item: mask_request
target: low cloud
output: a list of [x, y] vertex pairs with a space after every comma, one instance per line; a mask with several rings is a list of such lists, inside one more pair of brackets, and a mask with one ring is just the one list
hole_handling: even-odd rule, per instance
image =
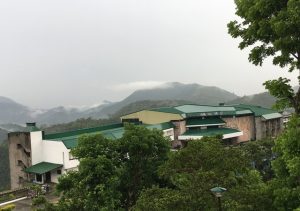
[[112, 89], [116, 91], [129, 91], [144, 89], [151, 89], [159, 87], [163, 87], [168, 86], [166, 82], [162, 81], [137, 81], [135, 82], [126, 83], [122, 84], [119, 84], [113, 87]]

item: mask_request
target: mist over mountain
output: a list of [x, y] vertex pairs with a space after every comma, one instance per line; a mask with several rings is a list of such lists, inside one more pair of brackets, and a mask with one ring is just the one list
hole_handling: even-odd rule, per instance
[[275, 104], [276, 100], [276, 98], [272, 96], [267, 92], [265, 92], [261, 93], [247, 96], [240, 97], [235, 99], [228, 102], [228, 104], [239, 104], [239, 103], [243, 104], [258, 105], [263, 107], [270, 108]]
[[14, 101], [6, 97], [1, 97], [0, 95], [0, 124], [3, 123], [8, 123], [13, 122], [19, 123], [29, 121], [33, 120], [32, 119], [30, 115], [30, 110], [29, 108]]
[[198, 104], [210, 104], [214, 105], [222, 102], [226, 102], [238, 98], [238, 96], [232, 93], [214, 86], [205, 86], [197, 84], [184, 84], [176, 82], [167, 83], [161, 87], [150, 89], [138, 90], [134, 92], [122, 101], [113, 104], [107, 107], [102, 109], [102, 113], [108, 115], [112, 115], [123, 107], [135, 102], [147, 100], [180, 100]]
[[176, 82], [171, 83], [167, 83], [161, 86], [150, 89], [137, 90], [120, 102], [106, 102], [98, 106], [87, 108], [70, 108], [61, 106], [50, 109], [33, 109], [18, 103], [6, 97], [0, 97], [0, 124], [9, 123], [23, 124], [33, 121], [39, 124], [47, 124], [47, 125], [71, 122], [77, 119], [90, 117], [94, 119], [106, 118], [119, 116], [125, 113], [143, 109], [165, 106], [172, 106], [185, 103], [192, 103], [206, 105], [216, 105], [220, 103], [235, 104], [239, 103], [259, 105], [265, 107], [270, 107], [274, 104], [276, 99], [266, 92], [254, 95], [240, 97], [230, 92], [214, 86], [205, 86], [197, 84], [184, 84]]

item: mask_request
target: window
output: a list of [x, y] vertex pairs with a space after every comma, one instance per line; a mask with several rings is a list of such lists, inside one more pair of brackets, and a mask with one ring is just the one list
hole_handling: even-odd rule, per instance
[[24, 178], [20, 176], [19, 177], [19, 184], [23, 183], [24, 182]]
[[61, 169], [58, 169], [57, 172], [58, 175], [61, 175], [62, 173]]
[[42, 175], [40, 174], [36, 174], [36, 181], [38, 182], [42, 182]]

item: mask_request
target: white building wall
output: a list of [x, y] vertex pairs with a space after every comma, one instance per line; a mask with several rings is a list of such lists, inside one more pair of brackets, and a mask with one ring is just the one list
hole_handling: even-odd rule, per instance
[[70, 159], [70, 150], [67, 149], [64, 153], [65, 158], [65, 162], [64, 169], [67, 170], [77, 169], [77, 168], [79, 164], [79, 160], [77, 159]]
[[43, 161], [53, 163], [62, 164], [63, 166], [63, 170], [77, 167], [79, 165], [79, 161], [76, 159], [70, 160], [69, 155], [70, 150], [66, 148], [62, 141], [43, 140]]
[[[62, 174], [57, 174], [57, 169], [52, 171], [51, 172], [51, 182], [58, 183], [58, 179]], [[63, 171], [61, 172], [63, 173]]]
[[[70, 152], [61, 141], [45, 140], [42, 139], [42, 131], [35, 131], [37, 132], [32, 132], [30, 133], [31, 141], [32, 165], [39, 164], [37, 163], [44, 162], [48, 162], [52, 163], [61, 164], [63, 165], [61, 172], [63, 174], [67, 172], [69, 170], [73, 170], [78, 168], [79, 162], [77, 159], [70, 159], [69, 154]], [[51, 172], [51, 181], [57, 183], [58, 179], [61, 175], [57, 173], [57, 169], [52, 171]]]
[[31, 145], [31, 149], [32, 165], [34, 165], [43, 161], [43, 154], [42, 137], [42, 131], [35, 131], [37, 132], [32, 132], [30, 133]]

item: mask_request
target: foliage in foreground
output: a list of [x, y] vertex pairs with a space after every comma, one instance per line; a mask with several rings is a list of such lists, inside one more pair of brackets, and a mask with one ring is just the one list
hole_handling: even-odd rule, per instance
[[203, 138], [202, 140], [189, 142], [187, 147], [171, 155], [169, 159], [160, 169], [160, 175], [171, 182], [174, 188], [163, 188], [155, 187], [145, 190], [135, 205], [134, 210], [210, 210], [217, 210], [216, 198], [211, 194], [210, 189], [217, 186], [227, 187], [227, 191], [222, 198], [223, 202], [223, 206], [225, 210], [272, 210], [271, 205], [271, 201], [267, 199], [267, 187], [262, 181], [259, 173], [251, 168], [250, 161], [240, 147], [224, 147], [217, 138]]
[[[268, 140], [251, 142], [241, 146], [225, 146], [219, 138], [206, 138], [188, 143], [187, 147], [176, 152], [169, 153], [168, 142], [157, 129], [153, 131], [139, 126], [127, 126], [124, 136], [119, 140], [109, 140], [100, 135], [85, 136], [80, 139], [79, 145], [72, 153], [81, 160], [78, 172], [71, 172], [61, 178], [58, 189], [63, 192], [62, 198], [57, 206], [48, 206], [47, 210], [147, 210], [151, 211], [166, 210], [217, 210], [217, 199], [211, 194], [210, 189], [217, 186], [228, 188], [222, 198], [222, 206], [224, 210], [293, 210], [299, 208], [300, 182], [300, 155], [299, 151], [300, 145], [300, 118], [293, 118], [288, 127], [276, 141]], [[272, 159], [272, 170], [269, 164]], [[273, 145], [274, 151], [270, 151]]]
[[[282, 67], [289, 67], [289, 71], [300, 70], [300, 46], [299, 42], [300, 34], [300, 4], [299, 0], [284, 0], [280, 1], [270, 0], [235, 0], [236, 8], [236, 15], [240, 17], [240, 20], [231, 21], [228, 25], [229, 33], [233, 38], [241, 38], [239, 46], [240, 49], [244, 49], [248, 47], [252, 47], [249, 54], [249, 61], [256, 65], [262, 65], [263, 61], [269, 57], [273, 59], [273, 64]], [[294, 107], [296, 114], [300, 114], [300, 87], [295, 94], [288, 78], [278, 78], [280, 79], [266, 81], [264, 85], [274, 97], [278, 98], [276, 106], [279, 109], [283, 109], [287, 107]]]
[[112, 140], [104, 138], [101, 134], [81, 137], [77, 148], [72, 151], [72, 154], [80, 160], [79, 170], [75, 172], [71, 172], [60, 178], [60, 182], [57, 187], [59, 191], [64, 193], [58, 205], [59, 210], [127, 210], [134, 204], [143, 188], [151, 187], [153, 185], [158, 185], [161, 181], [157, 175], [157, 168], [165, 161], [170, 150], [168, 141], [163, 136], [161, 131], [155, 130], [149, 130], [140, 126], [127, 125], [123, 137], [119, 140]]
[[275, 173], [275, 177], [270, 184], [272, 192], [272, 196], [275, 207], [279, 210], [293, 210], [300, 207], [300, 202], [299, 198], [300, 194], [300, 133], [300, 117], [294, 116], [290, 121], [288, 125], [288, 129], [283, 132], [277, 139], [275, 143], [274, 152], [277, 154], [277, 158], [272, 162], [272, 168]]

